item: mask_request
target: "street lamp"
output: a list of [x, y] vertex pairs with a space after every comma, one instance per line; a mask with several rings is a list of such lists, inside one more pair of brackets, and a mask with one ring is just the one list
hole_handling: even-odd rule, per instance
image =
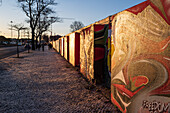
[[20, 31], [25, 29], [29, 29], [25, 27], [22, 26], [24, 25], [19, 24], [17, 25], [11, 26], [15, 29], [14, 30], [18, 31], [18, 35], [17, 44], [17, 58], [19, 58], [19, 49], [18, 44], [20, 35]]
[[12, 25], [13, 21], [10, 21], [11, 25], [11, 39], [12, 37]]
[[28, 41], [27, 40], [28, 46], [27, 45], [28, 48], [28, 54], [29, 52], [30, 47], [29, 44], [29, 29], [27, 29]]

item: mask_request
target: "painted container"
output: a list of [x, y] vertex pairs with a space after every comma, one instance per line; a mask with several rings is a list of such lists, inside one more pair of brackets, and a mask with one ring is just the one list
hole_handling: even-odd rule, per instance
[[75, 32], [73, 34], [72, 32], [69, 36], [69, 42], [68, 40], [69, 46], [69, 62], [74, 66], [79, 66], [80, 62], [80, 34]]
[[62, 48], [60, 49], [61, 51], [61, 56], [64, 56], [64, 37], [61, 37], [61, 44], [60, 42], [61, 46], [60, 47]]
[[113, 103], [124, 113], [170, 113], [170, 54], [169, 52], [170, 48], [169, 44], [170, 40], [170, 17], [169, 13], [170, 7], [170, 1], [166, 0], [147, 0], [147, 1], [119, 13], [113, 18], [112, 25], [112, 47], [116, 49], [111, 54], [111, 98]]
[[70, 53], [69, 55], [69, 36], [65, 36], [67, 37], [67, 60], [69, 61], [70, 58], [69, 57]]
[[104, 25], [94, 24], [88, 27], [87, 27], [81, 31], [80, 40], [80, 72], [91, 81], [93, 82], [100, 83], [100, 84], [106, 82], [106, 77], [109, 77], [107, 62], [107, 50], [108, 52], [107, 44], [109, 25]]
[[61, 56], [62, 50], [62, 38], [60, 38], [59, 41], [59, 52]]
[[67, 44], [67, 36], [65, 36], [64, 39], [64, 57], [67, 61], [68, 60], [67, 55], [67, 47], [68, 49]]
[[56, 48], [55, 49], [56, 46], [56, 41], [52, 41], [52, 45], [55, 50]]
[[59, 40], [60, 39], [56, 40], [56, 47], [55, 47], [57, 52], [59, 52]]

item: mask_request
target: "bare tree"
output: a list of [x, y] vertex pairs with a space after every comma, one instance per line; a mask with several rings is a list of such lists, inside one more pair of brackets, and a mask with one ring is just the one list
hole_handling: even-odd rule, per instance
[[45, 17], [47, 16], [43, 14], [40, 19], [39, 23], [36, 29], [37, 30], [36, 35], [36, 46], [37, 44], [37, 40], [39, 36], [40, 40], [40, 44], [41, 43], [41, 39], [42, 35], [44, 32], [49, 30], [50, 26], [51, 25], [56, 22], [61, 22], [61, 19], [57, 17]]
[[71, 33], [72, 32], [78, 30], [84, 27], [84, 24], [80, 21], [74, 21], [70, 26]]
[[19, 49], [18, 44], [20, 35], [20, 31], [23, 30], [29, 29], [25, 27], [21, 24], [17, 24], [12, 26], [13, 30], [17, 31], [18, 33], [17, 46], [17, 58], [19, 58]]
[[[41, 18], [47, 17], [50, 16], [50, 15], [55, 13], [55, 11], [49, 6], [53, 6], [58, 4], [54, 2], [56, 1], [54, 0], [18, 0], [18, 3], [20, 3], [20, 6], [25, 13], [28, 18], [28, 21], [26, 22], [29, 22], [32, 33], [32, 50], [35, 50], [34, 42], [35, 32], [37, 28], [38, 24], [39, 26], [39, 27], [43, 25], [42, 23], [41, 25]], [[40, 17], [43, 15], [45, 17]], [[43, 28], [46, 28], [44, 25]], [[58, 19], [57, 16], [56, 19]], [[46, 22], [50, 23], [47, 21], [46, 21]], [[40, 31], [40, 30], [41, 29], [37, 30]]]

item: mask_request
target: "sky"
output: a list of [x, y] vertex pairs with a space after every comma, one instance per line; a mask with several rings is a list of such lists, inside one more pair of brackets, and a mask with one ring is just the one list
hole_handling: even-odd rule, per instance
[[[63, 22], [59, 23], [56, 23], [52, 24], [52, 27], [53, 35], [65, 35], [69, 33], [70, 33], [70, 25], [71, 25], [73, 21], [80, 21], [86, 26], [103, 19], [109, 16], [117, 13], [133, 6], [145, 1], [146, 0], [55, 0], [58, 4], [54, 7], [53, 8], [56, 12], [55, 16], [57, 16], [63, 18], [73, 18], [71, 19], [63, 19]], [[17, 2], [17, 0], [2, 0], [2, 4], [0, 6], [0, 35], [3, 35], [8, 38], [11, 38], [11, 29], [10, 31], [11, 20], [13, 23], [11, 24], [22, 24], [26, 27], [30, 27], [29, 26], [25, 21], [27, 18], [24, 13], [19, 6]], [[12, 31], [12, 37], [17, 37], [17, 33], [16, 31]], [[50, 35], [50, 31], [45, 33]], [[23, 34], [22, 37], [24, 36]]]

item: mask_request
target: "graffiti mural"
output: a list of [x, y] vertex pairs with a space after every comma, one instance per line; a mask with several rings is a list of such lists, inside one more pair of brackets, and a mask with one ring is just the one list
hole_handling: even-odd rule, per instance
[[111, 98], [113, 103], [124, 113], [169, 113], [170, 111], [170, 56], [169, 52], [170, 48], [169, 44], [170, 42], [170, 26], [169, 28], [170, 20], [170, 0], [149, 0], [119, 13], [113, 18], [112, 25], [112, 45], [115, 49], [114, 53], [111, 53]]
[[[108, 35], [109, 25], [106, 25], [94, 24], [81, 31], [80, 38], [80, 69], [81, 73], [87, 77], [90, 80], [99, 84], [108, 83], [108, 88], [110, 84], [110, 79], [108, 61], [107, 63], [109, 52], [110, 54], [110, 50], [108, 46]], [[93, 81], [94, 80], [96, 81]]]
[[90, 80], [93, 80], [94, 78], [94, 33], [93, 26], [89, 26], [91, 27], [88, 27], [85, 29], [81, 31], [80, 36], [80, 72], [86, 77]]
[[[107, 59], [108, 61], [108, 56], [110, 52], [108, 41], [109, 41], [108, 38], [108, 33], [109, 25], [94, 25], [94, 77], [96, 80], [96, 82], [101, 84], [102, 83], [106, 83], [110, 82], [109, 69]], [[109, 83], [108, 86], [110, 85]]]

